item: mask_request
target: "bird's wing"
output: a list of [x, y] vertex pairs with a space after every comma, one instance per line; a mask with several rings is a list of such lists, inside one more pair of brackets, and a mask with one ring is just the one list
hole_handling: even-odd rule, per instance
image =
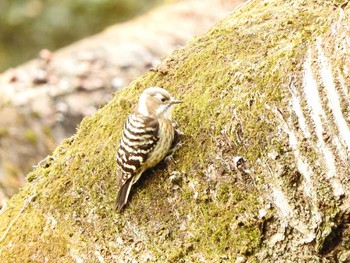
[[159, 123], [157, 119], [148, 117], [140, 116], [132, 113], [128, 118], [125, 124], [119, 147], [116, 157], [118, 166], [117, 170], [118, 190], [130, 179], [132, 185], [136, 180], [135, 176], [142, 172], [142, 167], [147, 159], [149, 154], [155, 147], [159, 139], [158, 133], [159, 131]]

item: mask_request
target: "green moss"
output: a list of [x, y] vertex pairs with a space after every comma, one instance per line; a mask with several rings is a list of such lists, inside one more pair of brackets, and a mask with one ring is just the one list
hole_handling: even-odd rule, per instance
[[256, 197], [240, 191], [234, 190], [232, 186], [225, 185], [225, 188], [229, 191], [224, 194], [229, 197], [227, 201], [216, 199], [216, 202], [211, 202], [203, 204], [197, 209], [193, 210], [198, 212], [197, 216], [193, 219], [196, 226], [192, 234], [197, 248], [205, 250], [205, 255], [206, 261], [217, 261], [221, 258], [225, 258], [232, 260], [239, 254], [250, 256], [260, 245], [260, 231], [256, 226], [257, 222], [249, 221], [257, 217], [259, 204], [256, 201]]
[[[266, 158], [269, 148], [283, 154], [284, 138], [279, 138], [273, 107], [284, 109], [290, 74], [301, 70], [300, 60], [305, 56], [307, 44], [328, 28], [326, 20], [328, 10], [315, 3], [302, 4], [298, 1], [255, 1], [230, 16], [203, 36], [193, 40], [183, 49], [177, 51], [156, 69], [135, 80], [130, 87], [118, 92], [112, 101], [93, 116], [83, 120], [75, 136], [64, 141], [55, 151], [49, 164], [38, 167], [31, 175], [31, 181], [11, 202], [0, 218], [0, 233], [4, 233], [19, 212], [11, 210], [22, 206], [25, 199], [34, 193], [39, 197], [21, 212], [20, 219], [11, 225], [11, 229], [1, 241], [4, 246], [0, 255], [5, 258], [15, 251], [9, 242], [16, 239], [16, 258], [25, 260], [28, 255], [37, 254], [37, 261], [43, 261], [45, 255], [52, 255], [51, 261], [72, 260], [72, 254], [87, 259], [96, 258], [96, 251], [103, 255], [106, 261], [114, 255], [127, 256], [139, 260], [140, 250], [150, 251], [152, 259], [164, 262], [191, 261], [233, 262], [238, 255], [244, 255], [254, 262], [254, 254], [262, 244], [261, 236], [263, 220], [258, 218], [258, 212], [263, 206], [259, 198], [259, 184], [263, 183], [264, 171], [257, 159]], [[183, 144], [175, 156], [176, 164], [168, 164], [167, 169], [156, 168], [146, 173], [138, 184], [133, 187], [130, 203], [122, 214], [117, 214], [114, 209], [114, 200], [116, 195], [115, 156], [125, 119], [143, 89], [149, 86], [162, 86], [184, 101], [174, 112], [174, 117], [183, 133]], [[239, 155], [246, 159], [253, 172], [249, 177], [257, 186], [242, 179], [234, 169], [233, 158]], [[180, 172], [182, 180], [180, 189], [176, 190], [169, 179], [169, 172]], [[18, 248], [31, 244], [23, 253]], [[74, 251], [67, 252], [67, 247], [74, 247]]]

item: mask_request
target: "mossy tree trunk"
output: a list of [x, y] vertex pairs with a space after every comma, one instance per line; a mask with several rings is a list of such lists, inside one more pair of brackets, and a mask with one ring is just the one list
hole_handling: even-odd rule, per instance
[[[349, 39], [350, 11], [347, 3], [339, 4], [334, 1], [273, 1], [251, 1], [209, 31], [166, 59], [154, 70], [138, 79], [129, 87], [117, 94], [111, 102], [90, 118], [84, 119], [75, 136], [65, 141], [27, 177], [28, 183], [7, 205], [0, 217], [1, 258], [10, 261], [31, 261], [123, 262], [134, 261], [183, 262], [349, 262], [349, 182], [350, 116]], [[147, 172], [133, 190], [130, 203], [123, 213], [117, 214], [113, 207], [116, 194], [115, 155], [124, 121], [142, 90], [149, 86], [162, 86], [186, 102], [175, 111], [174, 117], [183, 133], [182, 143], [175, 157], [175, 161]]]
[[224, 18], [233, 7], [241, 4], [244, 0], [232, 0], [228, 3], [221, 0], [186, 0], [163, 5], [146, 14], [124, 23], [114, 25], [96, 35], [84, 39], [53, 53], [46, 50], [40, 51], [39, 57], [19, 67], [0, 74], [0, 207], [25, 184], [25, 175], [32, 170], [33, 163], [37, 163], [51, 153], [62, 140], [73, 135], [77, 126], [85, 116], [90, 116], [111, 99], [114, 92], [130, 84], [133, 79], [143, 74], [159, 61], [161, 57], [171, 54], [173, 50], [183, 45], [196, 35], [202, 34], [218, 21]]

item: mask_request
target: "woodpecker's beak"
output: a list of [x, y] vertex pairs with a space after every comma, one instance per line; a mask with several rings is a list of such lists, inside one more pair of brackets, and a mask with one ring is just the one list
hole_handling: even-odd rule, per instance
[[172, 98], [172, 100], [170, 102], [171, 106], [173, 104], [178, 104], [184, 102], [182, 100], [178, 100], [174, 98]]

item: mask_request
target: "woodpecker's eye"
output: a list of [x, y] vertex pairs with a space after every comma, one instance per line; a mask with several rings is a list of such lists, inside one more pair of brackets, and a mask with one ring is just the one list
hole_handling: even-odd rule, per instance
[[162, 103], [163, 102], [166, 102], [167, 100], [167, 99], [163, 97], [164, 98], [161, 98]]

